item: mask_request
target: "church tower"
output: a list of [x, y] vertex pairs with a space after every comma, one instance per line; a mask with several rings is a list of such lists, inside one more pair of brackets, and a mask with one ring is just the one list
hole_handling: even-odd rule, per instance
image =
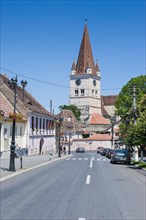
[[87, 26], [85, 23], [84, 31], [78, 56], [77, 63], [74, 60], [72, 65], [70, 77], [70, 104], [74, 104], [75, 105], [79, 108], [81, 109], [81, 118], [83, 121], [87, 121], [93, 113], [97, 113], [101, 114], [101, 109], [100, 78], [101, 80], [100, 73], [98, 63], [94, 64], [94, 58], [93, 60], [92, 50], [91, 46], [88, 31]]

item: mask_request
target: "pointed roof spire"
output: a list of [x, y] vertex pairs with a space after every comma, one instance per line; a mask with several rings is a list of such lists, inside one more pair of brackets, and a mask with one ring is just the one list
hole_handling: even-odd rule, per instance
[[85, 71], [89, 64], [90, 61], [90, 67], [92, 70], [92, 74], [94, 74], [95, 76], [96, 72], [94, 62], [93, 56], [92, 54], [92, 50], [89, 37], [87, 26], [87, 24], [85, 24], [84, 29], [84, 31], [81, 44], [79, 53], [77, 62], [76, 69], [77, 70], [76, 74], [85, 74]]
[[100, 72], [99, 65], [98, 64], [98, 60], [96, 58], [96, 62], [95, 67], [96, 72]]
[[72, 64], [72, 66], [71, 70], [76, 70], [76, 66], [75, 57]]

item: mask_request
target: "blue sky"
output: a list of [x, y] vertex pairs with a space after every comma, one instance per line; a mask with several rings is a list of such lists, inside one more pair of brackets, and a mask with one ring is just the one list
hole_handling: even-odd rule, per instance
[[118, 0], [112, 1], [108, 0], [96, 1], [89, 0], [89, 1], [37, 1], [26, 1], [1, 0], [1, 68], [1, 73], [7, 74], [9, 78], [14, 77], [16, 72], [17, 74], [19, 83], [23, 78], [28, 81], [27, 89], [45, 108], [50, 109], [50, 99], [52, 99], [54, 112], [58, 114], [58, 106], [68, 104], [69, 100], [69, 76], [73, 59], [77, 60], [79, 50], [84, 29], [85, 19], [87, 19], [87, 23], [94, 60], [98, 59], [99, 66], [101, 71], [101, 95], [111, 95], [118, 94], [123, 86], [132, 78], [140, 75], [144, 75], [146, 70], [145, 55], [146, 7], [146, 2], [143, 0], [124, 0], [120, 1]]

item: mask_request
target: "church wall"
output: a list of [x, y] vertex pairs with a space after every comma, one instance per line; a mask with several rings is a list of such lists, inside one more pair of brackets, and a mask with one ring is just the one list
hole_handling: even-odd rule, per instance
[[110, 106], [104, 106], [105, 109], [110, 116], [113, 116], [115, 111], [115, 107], [112, 105], [108, 105]]
[[[89, 75], [90, 74], [86, 75], [85, 74], [79, 77], [71, 77], [70, 82], [70, 104], [74, 104], [80, 108], [82, 109], [82, 114], [88, 114], [97, 113], [101, 113], [101, 109], [100, 90], [100, 80], [96, 77]], [[77, 78], [79, 78], [81, 79], [81, 83], [78, 87], [75, 83], [75, 82]], [[93, 80], [96, 80], [96, 84], [94, 87]]]

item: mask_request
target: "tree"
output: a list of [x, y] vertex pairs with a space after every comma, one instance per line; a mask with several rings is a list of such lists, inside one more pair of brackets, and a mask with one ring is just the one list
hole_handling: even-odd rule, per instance
[[[146, 147], [146, 141], [145, 136], [146, 138], [146, 104], [146, 76], [141, 75], [135, 78], [132, 78], [122, 89], [115, 104], [116, 110], [117, 115], [119, 115], [121, 119], [120, 129], [120, 133], [123, 140], [126, 145], [131, 147], [134, 146], [140, 146], [142, 151], [142, 148], [143, 150], [145, 145]], [[136, 109], [133, 109], [133, 85], [135, 86], [136, 96]]]
[[139, 145], [141, 149], [141, 160], [143, 160], [143, 151], [146, 147], [146, 93], [142, 98], [142, 99], [139, 104], [137, 108], [138, 108], [139, 113], [139, 117], [137, 118], [137, 122], [135, 128], [135, 144], [138, 146]]
[[75, 116], [77, 120], [79, 120], [80, 122], [81, 110], [75, 105], [74, 105], [70, 104], [72, 105], [67, 105], [59, 106], [60, 111], [66, 109], [67, 110], [71, 110]]

